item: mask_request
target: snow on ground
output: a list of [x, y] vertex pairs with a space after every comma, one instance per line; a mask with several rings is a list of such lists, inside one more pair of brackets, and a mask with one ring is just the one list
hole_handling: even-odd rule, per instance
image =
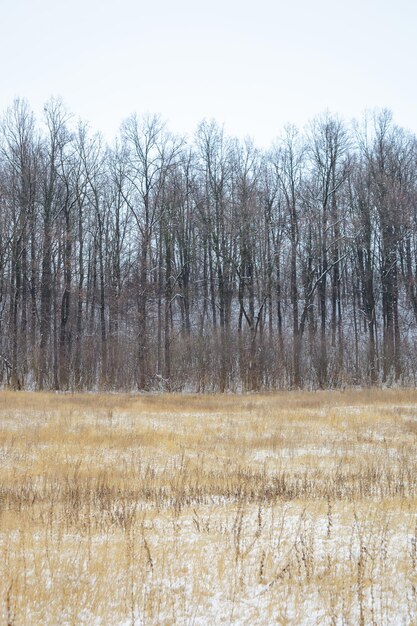
[[272, 624], [331, 625], [410, 625], [417, 622], [417, 550], [416, 405], [327, 405], [314, 409], [272, 408], [254, 397], [250, 407], [228, 414], [226, 410], [157, 410], [141, 405], [136, 409], [83, 409], [60, 411], [6, 407], [0, 413], [0, 619], [4, 624], [122, 626], [135, 624], [201, 626], [224, 624], [259, 626]]

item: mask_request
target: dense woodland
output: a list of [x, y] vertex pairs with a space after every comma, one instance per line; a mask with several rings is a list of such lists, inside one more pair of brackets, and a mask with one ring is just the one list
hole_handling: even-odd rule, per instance
[[251, 141], [229, 138], [216, 122], [202, 122], [191, 142], [171, 134], [158, 116], [128, 117], [111, 147], [68, 114], [59, 99], [47, 102], [42, 119], [36, 121], [27, 102], [17, 99], [0, 119], [0, 385], [16, 388], [71, 390], [75, 389], [228, 391], [377, 384], [415, 384], [417, 368], [417, 137], [395, 125], [389, 112], [384, 110], [348, 126], [328, 113], [312, 121], [303, 132], [288, 126], [269, 150], [258, 150]]

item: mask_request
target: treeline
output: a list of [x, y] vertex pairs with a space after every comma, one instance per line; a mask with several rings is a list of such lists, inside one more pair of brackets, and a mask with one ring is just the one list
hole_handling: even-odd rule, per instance
[[52, 100], [45, 106], [43, 119], [36, 122], [27, 102], [17, 99], [0, 120], [0, 384], [18, 388], [223, 391], [372, 384], [415, 384], [417, 365], [417, 137], [396, 126], [387, 110], [350, 127], [328, 114], [313, 121], [303, 133], [289, 126], [269, 151], [260, 151], [250, 142], [228, 138], [216, 123], [201, 123], [191, 144], [169, 133], [158, 117], [128, 118], [113, 145], [108, 146], [83, 123], [74, 123], [60, 101]]

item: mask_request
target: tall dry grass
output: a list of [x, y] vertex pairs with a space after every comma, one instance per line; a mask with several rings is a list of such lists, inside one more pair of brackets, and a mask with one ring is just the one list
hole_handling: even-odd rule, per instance
[[0, 392], [0, 614], [2, 623], [11, 625], [52, 624], [86, 625], [171, 624], [414, 624], [417, 619], [417, 393], [413, 390], [287, 393], [259, 396], [174, 396], [67, 395]]

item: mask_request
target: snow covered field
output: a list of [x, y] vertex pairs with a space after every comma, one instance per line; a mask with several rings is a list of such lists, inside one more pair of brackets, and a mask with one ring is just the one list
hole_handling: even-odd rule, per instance
[[367, 390], [339, 392], [293, 393], [258, 396], [172, 396], [70, 395], [0, 392], [0, 623], [11, 625], [193, 625], [242, 624], [409, 625], [417, 622], [417, 392], [410, 390]]

